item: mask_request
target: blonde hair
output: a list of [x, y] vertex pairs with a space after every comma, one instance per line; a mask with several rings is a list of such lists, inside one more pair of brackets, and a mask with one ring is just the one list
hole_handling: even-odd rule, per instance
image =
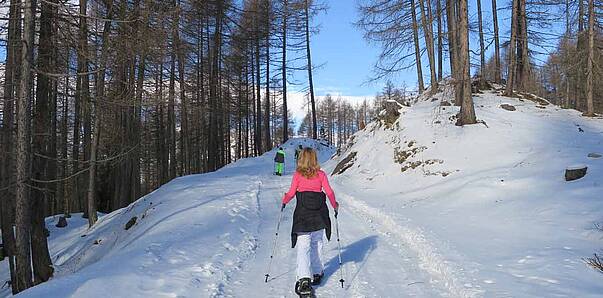
[[310, 148], [304, 148], [301, 152], [298, 159], [297, 163], [297, 167], [296, 171], [304, 177], [308, 179], [315, 177], [320, 169], [320, 165], [319, 165], [317, 156], [316, 151]]

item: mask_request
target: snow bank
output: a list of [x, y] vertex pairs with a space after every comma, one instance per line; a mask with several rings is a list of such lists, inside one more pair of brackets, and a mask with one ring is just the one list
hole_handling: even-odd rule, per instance
[[[601, 119], [583, 118], [578, 112], [527, 100], [502, 97], [493, 90], [474, 96], [477, 117], [486, 123], [462, 127], [454, 126], [459, 108], [441, 103], [455, 101], [450, 89], [443, 86], [441, 94], [419, 97], [411, 108], [400, 108], [401, 115], [392, 127], [376, 121], [353, 136], [348, 148], [325, 167], [331, 170], [344, 158], [355, 152], [354, 164], [341, 174], [334, 176], [335, 191], [343, 194], [344, 209], [365, 214], [373, 221], [383, 222], [384, 231], [397, 235], [398, 240], [416, 251], [423, 267], [432, 273], [438, 284], [456, 296], [482, 295], [486, 297], [512, 296], [531, 297], [569, 296], [574, 297], [594, 297], [603, 292], [603, 276], [586, 266], [582, 260], [603, 248], [602, 233], [594, 230], [594, 224], [603, 222], [603, 185], [603, 165], [600, 159], [592, 159], [587, 156], [603, 151], [603, 123]], [[566, 167], [577, 164], [589, 166], [585, 178], [570, 182], [563, 181]], [[511, 111], [500, 108], [502, 104], [513, 105], [517, 110]]]

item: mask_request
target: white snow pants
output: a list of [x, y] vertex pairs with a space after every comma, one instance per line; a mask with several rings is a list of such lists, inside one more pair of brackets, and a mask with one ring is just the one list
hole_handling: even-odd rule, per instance
[[307, 233], [298, 233], [296, 246], [297, 248], [297, 275], [298, 279], [306, 277], [312, 278], [313, 274], [321, 274], [323, 271], [323, 264], [321, 258], [323, 246], [323, 236], [325, 233], [324, 229], [321, 230]]

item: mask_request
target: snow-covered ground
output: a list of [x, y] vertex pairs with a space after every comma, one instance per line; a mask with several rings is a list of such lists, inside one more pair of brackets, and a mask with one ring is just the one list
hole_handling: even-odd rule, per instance
[[[286, 176], [272, 176], [274, 152], [255, 158], [241, 160], [214, 173], [178, 178], [127, 207], [102, 217], [91, 231], [77, 215], [70, 219], [68, 228], [57, 229], [53, 218], [47, 219], [51, 234], [49, 240], [56, 276], [50, 281], [21, 293], [25, 297], [220, 297], [294, 297], [295, 269], [295, 250], [290, 248], [289, 236], [293, 205], [288, 206], [285, 210], [270, 280], [264, 283], [282, 196], [290, 184], [294, 149], [299, 144], [317, 148], [326, 171], [330, 173], [339, 161], [352, 152], [357, 152], [353, 166], [331, 180], [342, 207], [339, 219], [344, 267], [345, 288], [340, 286], [335, 236], [325, 247], [326, 282], [315, 291], [319, 297], [596, 297], [603, 293], [603, 276], [586, 266], [581, 259], [603, 248], [603, 233], [593, 228], [595, 224], [603, 221], [603, 159], [587, 158], [588, 153], [603, 151], [603, 120], [582, 118], [576, 111], [561, 110], [550, 105], [540, 109], [534, 102], [506, 98], [487, 93], [475, 97], [477, 116], [488, 124], [456, 127], [450, 118], [459, 108], [440, 106], [440, 99], [450, 97], [445, 94], [435, 95], [436, 101], [423, 100], [404, 110], [397, 123], [391, 129], [374, 122], [356, 134], [351, 146], [329, 162], [335, 150], [311, 140], [294, 139], [284, 145], [287, 153]], [[588, 165], [587, 177], [569, 183], [563, 180], [564, 168], [576, 164]], [[0, 277], [8, 280], [7, 262], [1, 262]], [[500, 108], [501, 103], [513, 104], [518, 110], [507, 111]], [[126, 231], [125, 224], [135, 216], [136, 224]]]
[[[419, 266], [431, 274], [431, 282], [446, 289], [455, 296], [514, 297], [600, 297], [603, 293], [603, 276], [585, 265], [582, 259], [603, 249], [603, 232], [595, 230], [595, 224], [603, 222], [603, 159], [589, 158], [589, 153], [603, 153], [603, 120], [583, 118], [576, 111], [498, 96], [492, 91], [474, 97], [478, 118], [487, 123], [458, 128], [451, 117], [458, 112], [458, 107], [440, 106], [440, 100], [452, 98], [441, 92], [431, 100], [421, 100], [411, 108], [405, 108], [393, 130], [374, 122], [353, 138], [354, 145], [328, 164], [328, 169], [352, 152], [357, 152], [354, 165], [333, 180], [345, 209], [364, 216], [368, 222], [379, 227], [379, 232], [417, 252]], [[570, 182], [563, 181], [565, 168], [577, 164], [588, 165], [588, 174], [582, 179]], [[506, 103], [516, 107], [517, 111], [508, 111], [499, 107]]]

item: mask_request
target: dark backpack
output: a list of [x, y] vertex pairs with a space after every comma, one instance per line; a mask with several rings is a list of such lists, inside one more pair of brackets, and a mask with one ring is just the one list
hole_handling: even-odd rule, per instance
[[284, 154], [280, 152], [277, 152], [275, 157], [274, 160], [275, 162], [280, 163], [284, 163]]

